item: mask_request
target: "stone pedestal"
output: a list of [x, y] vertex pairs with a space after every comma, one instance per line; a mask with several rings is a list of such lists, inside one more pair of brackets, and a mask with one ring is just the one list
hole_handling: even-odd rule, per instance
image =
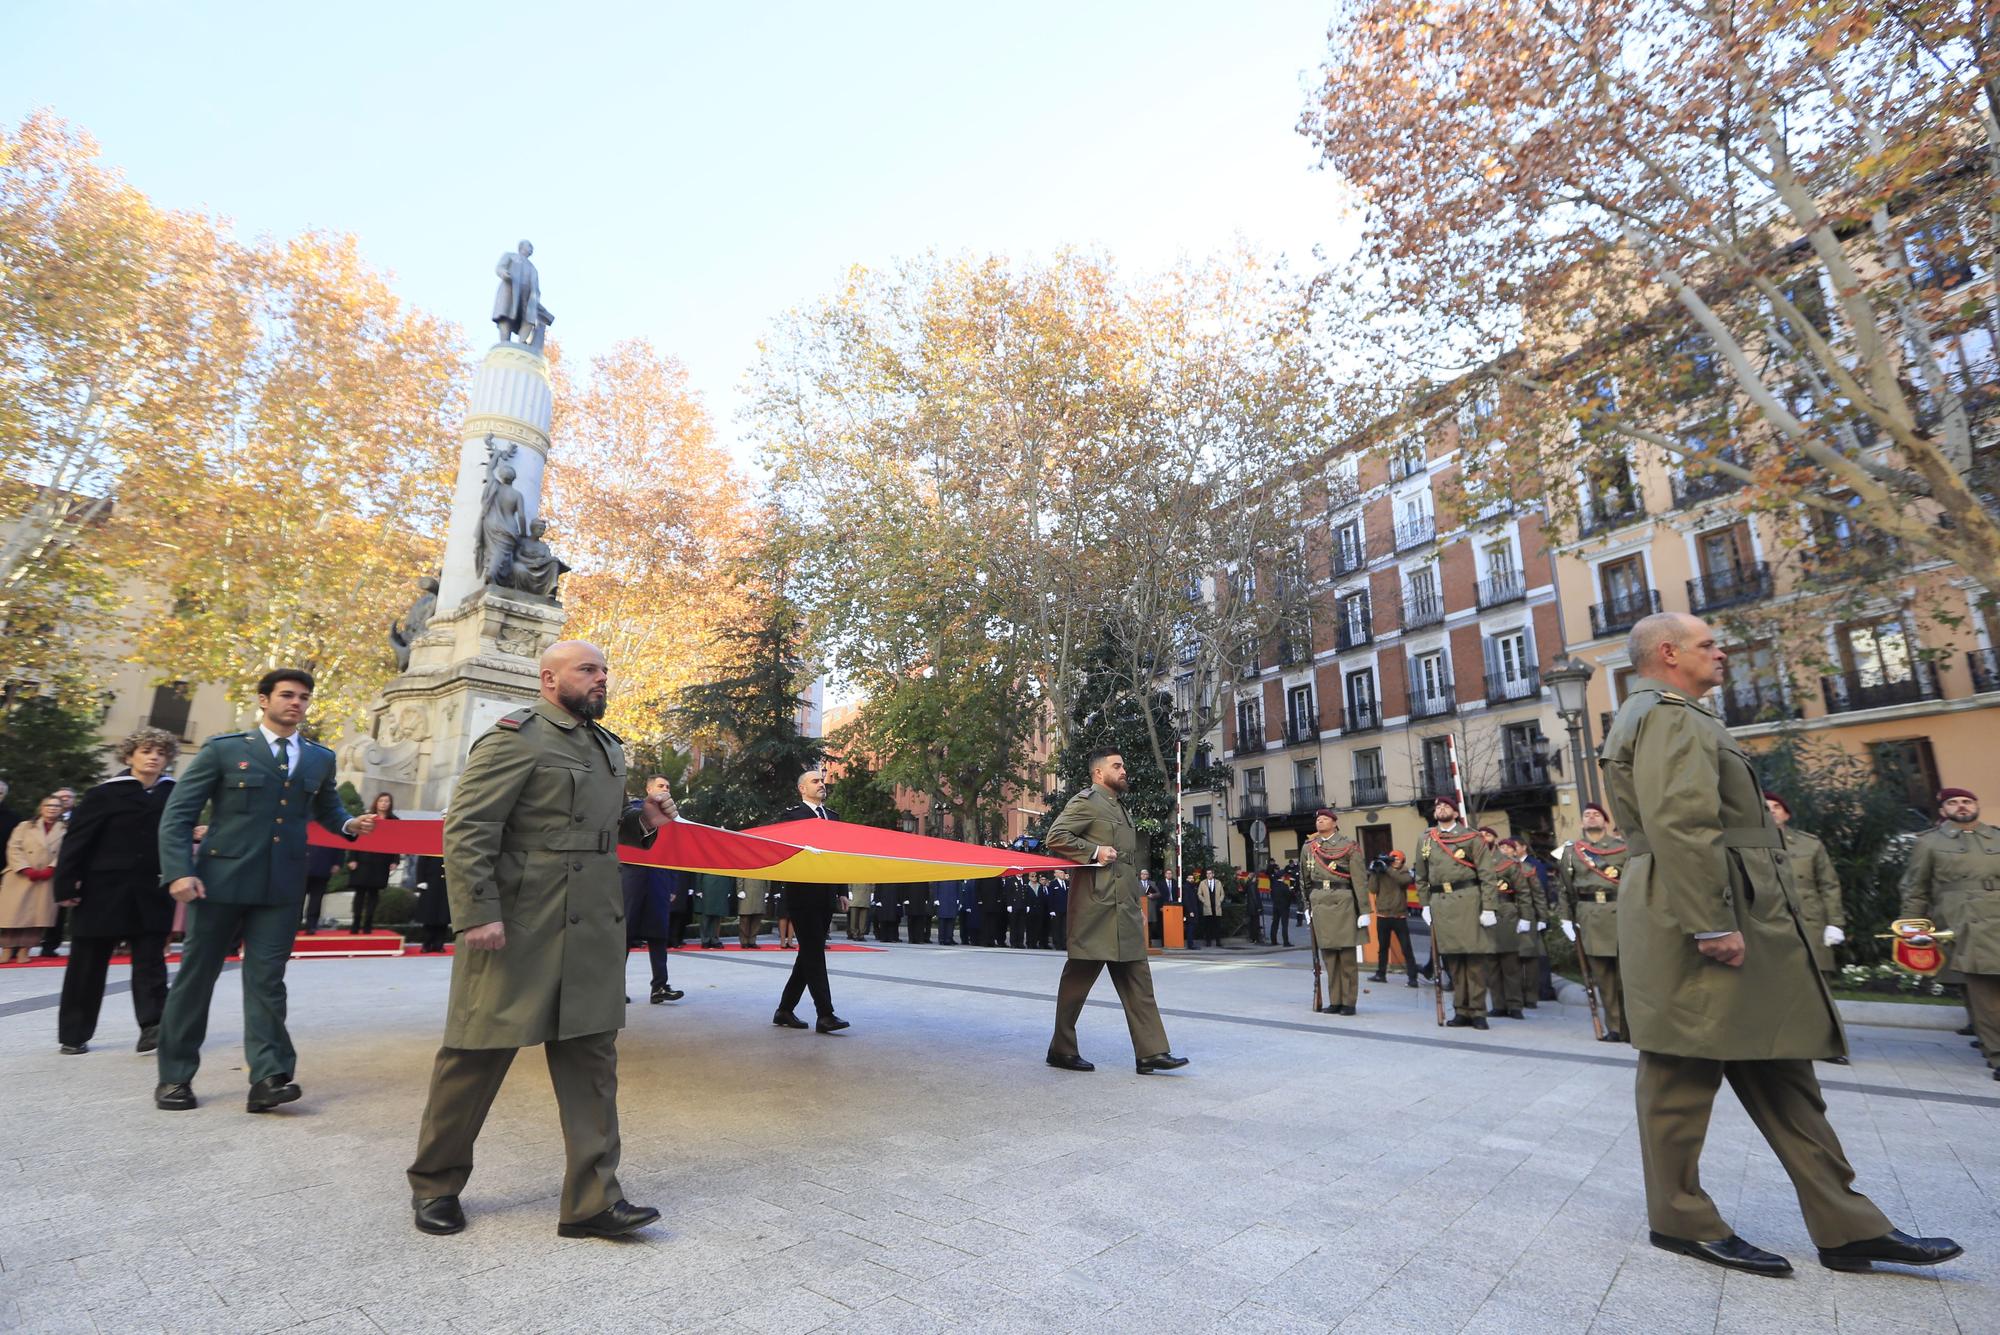
[[390, 682], [371, 706], [372, 729], [343, 756], [343, 770], [360, 770], [357, 782], [366, 801], [380, 790], [394, 794], [399, 811], [443, 811], [473, 741], [501, 716], [539, 697], [539, 655], [560, 637], [565, 614], [556, 602], [485, 586], [455, 606], [442, 605], [426, 631], [412, 643], [410, 670]]
[[550, 376], [544, 357], [518, 343], [493, 345], [485, 354], [470, 391], [467, 417], [461, 431], [461, 451], [440, 576], [439, 610], [453, 609], [484, 586], [475, 557], [489, 457], [486, 436], [492, 436], [498, 444], [516, 446], [508, 461], [517, 474], [513, 484], [523, 498], [526, 523], [539, 516], [552, 410]]

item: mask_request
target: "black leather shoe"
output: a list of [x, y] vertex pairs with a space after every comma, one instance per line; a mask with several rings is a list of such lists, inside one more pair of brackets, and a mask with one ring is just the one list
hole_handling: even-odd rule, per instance
[[658, 984], [652, 988], [650, 996], [650, 1003], [656, 1005], [671, 1001], [677, 1001], [685, 995], [682, 990], [675, 989], [665, 984]]
[[1052, 1067], [1077, 1072], [1090, 1072], [1097, 1068], [1079, 1055], [1062, 1055], [1051, 1052], [1046, 1055], [1046, 1063]]
[[1353, 1006], [1342, 1006], [1339, 1013], [1345, 1016], [1352, 1017], [1356, 1015], [1358, 1010]]
[[1972, 1024], [1968, 1024], [1954, 1031], [1957, 1035], [1971, 1037], [1976, 1035], [1976, 1029]]
[[1377, 983], [1385, 983], [1387, 980], [1386, 975], [1378, 974], [1369, 976], [1369, 981]]
[[157, 1050], [159, 1039], [159, 1025], [154, 1025], [142, 1027], [134, 1050], [139, 1053], [149, 1053]]
[[1845, 1066], [1851, 1065], [1850, 1059], [1844, 1055], [1837, 1055], [1837, 1056], [1823, 1060], [1830, 1064]]
[[1455, 1014], [1446, 1021], [1446, 1027], [1469, 1027], [1473, 1024], [1469, 1018]]
[[415, 1200], [413, 1204], [415, 1227], [424, 1233], [436, 1235], [454, 1234], [463, 1230], [466, 1222], [458, 1197], [453, 1195]]
[[1503, 1012], [1505, 1018], [1517, 1020], [1525, 1020], [1525, 1014], [1523, 1010], [1519, 1008], [1512, 1008]]
[[156, 1108], [169, 1111], [191, 1110], [197, 1107], [197, 1101], [188, 1082], [179, 1083], [162, 1083], [156, 1086], [155, 1097]]
[[659, 1210], [649, 1207], [638, 1207], [622, 1199], [612, 1206], [584, 1221], [558, 1224], [558, 1236], [572, 1238], [614, 1238], [623, 1236], [657, 1221], [660, 1217]]
[[1415, 978], [1411, 978], [1406, 981], [1406, 986], [1412, 989], [1418, 988], [1419, 984]]
[[794, 1029], [805, 1029], [810, 1027], [792, 1012], [781, 1009], [774, 1013], [773, 1020], [774, 1025]]
[[1189, 1059], [1176, 1056], [1169, 1051], [1151, 1056], [1137, 1059], [1136, 1064], [1137, 1074], [1147, 1074], [1178, 1069], [1189, 1064]]
[[851, 1027], [850, 1023], [834, 1014], [816, 1019], [815, 1026], [816, 1031], [823, 1034], [831, 1033]]
[[1819, 1249], [1819, 1260], [1823, 1267], [1840, 1271], [1865, 1271], [1878, 1262], [1910, 1266], [1936, 1265], [1962, 1255], [1964, 1249], [1952, 1239], [1944, 1237], [1913, 1237], [1899, 1230], [1893, 1230], [1881, 1237], [1836, 1247]]
[[261, 1113], [298, 1100], [302, 1093], [300, 1087], [290, 1081], [289, 1075], [275, 1075], [256, 1082], [251, 1086], [246, 1103], [246, 1111], [253, 1113]]
[[1618, 1031], [1612, 1030], [1608, 1030], [1599, 1041], [1610, 1042], [1618, 1042], [1622, 1041], [1622, 1036]]
[[1786, 1258], [1755, 1247], [1734, 1234], [1717, 1241], [1692, 1241], [1675, 1238], [1656, 1232], [1650, 1232], [1650, 1239], [1653, 1246], [1727, 1268], [1770, 1277], [1789, 1276], [1794, 1269]]
[[1490, 1027], [1486, 1018], [1482, 1016], [1473, 1018], [1470, 1022], [1470, 1025], [1473, 1029], [1481, 1031], [1487, 1031]]
[[87, 1053], [89, 1049], [87, 1044], [60, 1044], [59, 1050], [62, 1055], [81, 1055]]

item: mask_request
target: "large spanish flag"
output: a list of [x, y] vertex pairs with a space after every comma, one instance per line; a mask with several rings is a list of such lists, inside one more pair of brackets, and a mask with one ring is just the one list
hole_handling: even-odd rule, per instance
[[[619, 859], [630, 864], [768, 880], [820, 884], [895, 884], [992, 877], [1015, 871], [1067, 869], [1075, 865], [1066, 860], [836, 821], [796, 821], [737, 832], [680, 819], [661, 826], [650, 849], [620, 845]], [[411, 818], [380, 822], [372, 833], [349, 842], [315, 824], [309, 831], [310, 843], [366, 852], [422, 856], [442, 856], [442, 819]]]

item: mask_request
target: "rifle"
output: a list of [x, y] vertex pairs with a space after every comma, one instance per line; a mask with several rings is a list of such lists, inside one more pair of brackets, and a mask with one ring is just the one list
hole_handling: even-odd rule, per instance
[[1577, 939], [1575, 943], [1576, 953], [1588, 1002], [1592, 1024], [1597, 1038], [1602, 1041], [1607, 1034], [1600, 1016], [1596, 988], [1582, 940], [1582, 929], [1579, 923]]
[[1312, 1004], [1315, 1014], [1323, 1009], [1323, 993], [1322, 970], [1320, 951], [1315, 941], [1311, 940], [1313, 932], [1312, 914], [1307, 913], [1306, 926], [1312, 960], [1313, 982], [1313, 995]]
[[[1445, 1027], [1446, 1020], [1443, 993], [1446, 977], [1446, 970], [1442, 956], [1437, 947], [1435, 929], [1432, 924], [1427, 923], [1432, 929], [1430, 935], [1430, 946], [1433, 969], [1434, 997], [1437, 1027]], [[1427, 902], [1424, 907], [1429, 907]]]

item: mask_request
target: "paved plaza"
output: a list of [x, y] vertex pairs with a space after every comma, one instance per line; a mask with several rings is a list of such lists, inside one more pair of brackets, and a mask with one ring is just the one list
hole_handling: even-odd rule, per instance
[[631, 958], [632, 1021], [620, 1041], [625, 1194], [666, 1216], [639, 1241], [559, 1241], [554, 1230], [562, 1151], [546, 1070], [524, 1052], [486, 1127], [461, 1236], [431, 1239], [412, 1230], [404, 1178], [444, 1009], [449, 961], [439, 958], [299, 962], [289, 974], [305, 1101], [267, 1117], [246, 1115], [235, 973], [220, 984], [195, 1113], [157, 1113], [126, 996], [112, 996], [91, 1054], [60, 1057], [54, 1034], [58, 969], [0, 969], [0, 1329], [33, 1331], [636, 1332], [1219, 1331], [1223, 1332], [2000, 1331], [2000, 1089], [1950, 1031], [1856, 1027], [1853, 1067], [1824, 1067], [1833, 1117], [1869, 1193], [1909, 1232], [1955, 1235], [1968, 1255], [1931, 1273], [1836, 1274], [1818, 1268], [1784, 1174], [1726, 1090], [1709, 1141], [1704, 1180], [1737, 1230], [1800, 1267], [1790, 1281], [1728, 1275], [1647, 1245], [1627, 1052], [1593, 1042], [1584, 1010], [1551, 1004], [1483, 1034], [1434, 1027], [1429, 993], [1367, 984], [1357, 1019], [1312, 1015], [1306, 953], [1204, 952], [1154, 960], [1158, 992], [1183, 1073], [1140, 1078], [1107, 979], [1080, 1029], [1095, 1074], [1064, 1074], [1042, 1064], [1060, 958], [1055, 953], [902, 946], [832, 956], [836, 1001], [855, 1028], [830, 1038], [769, 1024], [788, 953], [678, 952], [671, 968], [685, 1002], [645, 1006], [643, 955]]

